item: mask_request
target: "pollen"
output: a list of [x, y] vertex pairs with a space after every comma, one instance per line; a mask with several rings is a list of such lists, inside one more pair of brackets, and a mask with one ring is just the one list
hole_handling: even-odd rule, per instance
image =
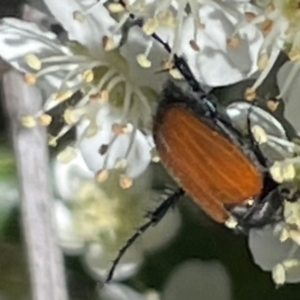
[[29, 54], [25, 56], [25, 60], [28, 66], [32, 69], [38, 71], [40, 70], [42, 66], [42, 62], [41, 61], [36, 55], [32, 54]]
[[63, 116], [65, 123], [69, 125], [74, 125], [78, 123], [84, 114], [84, 109], [80, 109], [80, 108], [77, 109], [75, 108], [70, 107], [66, 109]]
[[150, 36], [151, 35], [157, 31], [160, 25], [158, 19], [154, 18], [149, 18], [144, 24], [142, 28], [145, 34]]
[[43, 114], [39, 117], [39, 121], [41, 125], [46, 127], [50, 125], [52, 121], [52, 117], [48, 114]]
[[63, 102], [70, 98], [73, 94], [74, 93], [70, 90], [64, 92], [60, 92], [54, 95], [54, 98], [59, 102]]
[[95, 177], [95, 179], [98, 183], [102, 183], [106, 181], [109, 177], [109, 171], [107, 169], [103, 169], [103, 170], [98, 171]]
[[181, 80], [184, 78], [181, 72], [176, 68], [172, 69], [171, 68], [169, 72], [170, 74], [174, 79]]
[[256, 92], [253, 88], [247, 88], [245, 94], [245, 99], [250, 102], [254, 101], [257, 97]]
[[125, 134], [124, 126], [116, 123], [112, 125], [112, 130], [116, 135], [120, 135]]
[[115, 42], [113, 38], [113, 37], [104, 36], [102, 40], [103, 48], [107, 52], [117, 48], [118, 45]]
[[268, 141], [268, 137], [266, 132], [265, 131], [262, 127], [258, 125], [254, 125], [251, 129], [253, 135], [255, 140], [260, 144], [263, 144], [267, 142]]
[[269, 100], [268, 102], [267, 100], [267, 105], [270, 110], [274, 112], [275, 111], [277, 110], [280, 103], [278, 102], [280, 101]]
[[131, 188], [133, 184], [133, 179], [126, 175], [122, 175], [124, 174], [120, 175], [120, 187], [125, 190]]
[[272, 177], [276, 182], [281, 183], [288, 181], [292, 181], [295, 177], [296, 175], [296, 171], [294, 165], [290, 163], [280, 162], [275, 162], [269, 171]]
[[148, 59], [145, 54], [140, 54], [138, 55], [137, 55], [136, 59], [139, 65], [144, 68], [150, 68], [151, 66], [151, 61], [149, 60]]
[[92, 70], [86, 70], [83, 74], [82, 76], [85, 82], [89, 83], [93, 81], [94, 79], [94, 74]]
[[233, 49], [237, 49], [239, 47], [240, 43], [240, 42], [239, 38], [235, 37], [232, 37], [232, 38], [228, 40], [228, 46]]
[[295, 50], [294, 50], [292, 51], [291, 51], [288, 53], [289, 57], [290, 60], [294, 62], [297, 61], [299, 61], [300, 59], [300, 52]]
[[118, 3], [110, 3], [108, 6], [108, 10], [112, 13], [119, 13], [123, 12], [125, 8], [124, 7], [122, 4]]
[[24, 118], [23, 116], [21, 121], [23, 126], [27, 128], [32, 128], [36, 126], [37, 124], [35, 117], [31, 116], [25, 116]]
[[108, 101], [109, 99], [109, 91], [108, 90], [104, 90], [100, 92], [100, 97], [102, 101]]
[[56, 147], [57, 145], [57, 139], [58, 141], [57, 137], [50, 135], [49, 134], [48, 141], [48, 145], [52, 147]]
[[30, 73], [26, 73], [24, 77], [24, 80], [26, 84], [31, 85], [35, 85], [37, 81], [37, 78], [35, 74]]

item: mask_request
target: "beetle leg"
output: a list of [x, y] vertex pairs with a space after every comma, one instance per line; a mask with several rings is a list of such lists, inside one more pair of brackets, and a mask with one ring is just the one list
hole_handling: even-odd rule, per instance
[[283, 191], [282, 187], [278, 186], [264, 197], [263, 199], [254, 201], [253, 206], [242, 205], [244, 206], [236, 206], [230, 209], [231, 214], [238, 220], [237, 229], [238, 231], [247, 232], [251, 228], [255, 227], [260, 228], [268, 224], [275, 223], [282, 219], [282, 210], [280, 210], [282, 204], [286, 199], [287, 191], [286, 187]]
[[184, 191], [180, 188], [169, 197], [157, 207], [155, 211], [152, 212], [149, 216], [150, 220], [143, 225], [137, 230], [135, 234], [130, 237], [126, 243], [120, 250], [118, 255], [114, 261], [113, 262], [112, 266], [109, 271], [105, 281], [106, 283], [110, 281], [111, 281], [112, 278], [116, 267], [128, 248], [137, 240], [137, 238], [141, 236], [146, 230], [152, 226], [154, 226], [160, 222], [163, 217], [164, 217], [171, 207], [173, 207], [176, 202], [184, 195]]

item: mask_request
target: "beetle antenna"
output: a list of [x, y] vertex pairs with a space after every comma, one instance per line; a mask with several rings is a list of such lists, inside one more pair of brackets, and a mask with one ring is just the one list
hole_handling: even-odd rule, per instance
[[156, 208], [156, 210], [151, 213], [149, 217], [150, 219], [148, 222], [143, 225], [137, 230], [135, 234], [130, 237], [125, 245], [121, 248], [117, 257], [113, 262], [112, 266], [109, 271], [106, 279], [105, 282], [106, 283], [110, 282], [113, 276], [116, 267], [128, 248], [137, 240], [137, 238], [141, 236], [149, 227], [157, 225], [163, 217], [164, 217], [171, 207], [173, 207], [176, 202], [184, 195], [184, 191], [180, 188], [169, 197]]
[[[184, 58], [184, 57], [174, 54], [173, 57], [175, 67], [180, 71], [182, 75], [191, 87], [192, 88], [194, 92], [201, 93], [206, 95], [207, 93], [201, 88], [199, 83], [196, 79], [194, 75], [189, 66]], [[166, 51], [171, 54], [172, 50], [169, 44], [161, 39], [155, 32], [151, 35], [154, 40], [155, 40], [160, 44], [161, 44]], [[136, 19], [136, 18], [134, 14], [130, 13], [128, 18], [135, 19], [137, 21], [132, 23], [132, 25], [138, 25], [136, 26], [142, 27], [143, 23], [143, 19]], [[125, 8], [126, 8], [126, 4], [123, 0], [119, 0], [119, 3]], [[129, 27], [126, 31], [127, 36], [128, 34]], [[123, 42], [121, 43], [124, 43], [124, 39], [122, 40]]]

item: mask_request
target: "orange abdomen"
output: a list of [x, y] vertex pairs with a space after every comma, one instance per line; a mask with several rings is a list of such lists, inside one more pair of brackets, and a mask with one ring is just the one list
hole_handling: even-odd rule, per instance
[[154, 137], [158, 152], [164, 165], [178, 183], [194, 200], [199, 206], [217, 222], [225, 222], [230, 215], [224, 206], [238, 205], [252, 197], [260, 195], [263, 185], [263, 179], [261, 173], [246, 155], [235, 145], [231, 141], [212, 129], [202, 121], [188, 111], [184, 107], [172, 106], [166, 109], [160, 117], [159, 122], [155, 124]]

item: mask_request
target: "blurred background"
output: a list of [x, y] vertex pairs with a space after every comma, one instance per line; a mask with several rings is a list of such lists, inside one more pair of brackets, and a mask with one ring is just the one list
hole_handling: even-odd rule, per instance
[[[214, 223], [188, 198], [184, 198], [165, 221], [150, 232], [121, 264], [116, 274], [116, 281], [101, 290], [99, 282], [103, 277], [112, 257], [101, 252], [111, 249], [105, 243], [98, 249], [95, 244], [86, 251], [86, 246], [81, 245], [82, 241], [75, 240], [78, 244], [70, 246], [66, 241], [66, 232], [62, 233], [61, 241], [64, 257], [67, 281], [70, 298], [74, 300], [105, 299], [119, 299], [123, 300], [141, 299], [194, 300], [198, 299], [209, 300], [229, 299], [236, 300], [264, 299], [281, 300], [292, 300], [300, 298], [300, 284], [286, 285], [278, 289], [274, 285], [270, 273], [264, 272], [253, 262], [246, 237], [236, 235], [225, 228]], [[3, 104], [3, 92], [1, 88], [0, 109], [0, 300], [20, 300], [31, 299], [28, 272], [21, 228], [17, 177], [12, 148], [9, 128]], [[23, 1], [13, 0], [0, 0], [0, 17], [20, 16]], [[160, 179], [172, 183], [160, 166], [154, 165], [149, 172], [157, 179], [153, 183], [153, 189], [157, 195], [163, 191], [159, 185]], [[142, 206], [136, 216], [131, 218], [137, 222], [130, 225], [135, 229], [143, 223], [143, 215], [147, 210]], [[126, 217], [135, 214], [133, 206], [129, 206], [129, 210], [118, 216], [122, 227], [126, 222]], [[127, 232], [118, 243], [119, 248], [129, 236]], [[77, 216], [85, 208], [77, 206]], [[137, 192], [133, 195], [138, 198], [146, 195]], [[40, 8], [43, 4], [37, 0], [34, 4]], [[108, 197], [113, 198], [119, 195], [117, 191]], [[63, 174], [63, 171], [54, 171], [57, 180], [57, 174]], [[59, 186], [57, 194], [64, 194]], [[99, 219], [103, 218], [100, 207]], [[106, 230], [102, 241], [106, 241]], [[59, 211], [64, 214], [65, 207]], [[5, 70], [5, 63], [0, 66]], [[128, 201], [133, 201], [129, 194]], [[111, 223], [105, 223], [101, 228]], [[93, 230], [87, 226], [86, 230]]]

